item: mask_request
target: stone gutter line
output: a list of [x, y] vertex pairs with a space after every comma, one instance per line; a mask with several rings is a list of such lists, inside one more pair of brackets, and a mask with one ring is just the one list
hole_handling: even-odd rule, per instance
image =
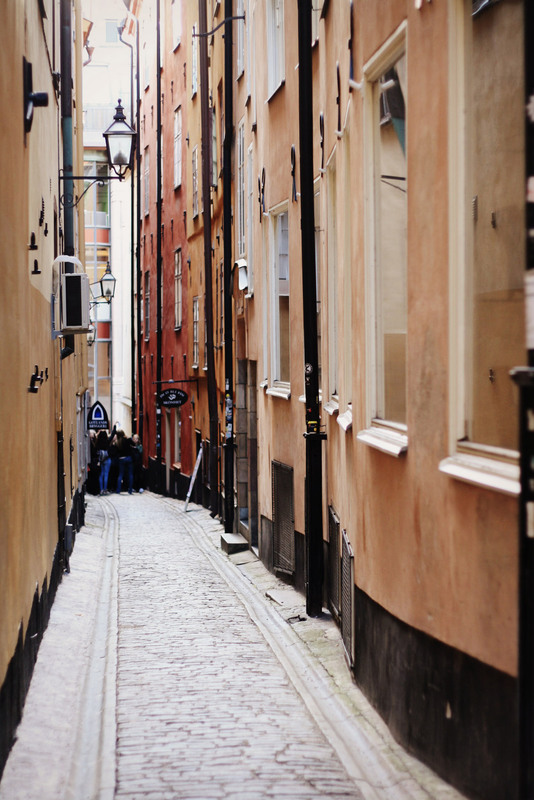
[[97, 595], [97, 607], [89, 661], [83, 689], [83, 706], [81, 710], [74, 755], [68, 781], [66, 800], [114, 800], [116, 784], [116, 743], [117, 737], [116, 704], [118, 615], [119, 516], [112, 503], [102, 498], [101, 502], [104, 513], [104, 558]]

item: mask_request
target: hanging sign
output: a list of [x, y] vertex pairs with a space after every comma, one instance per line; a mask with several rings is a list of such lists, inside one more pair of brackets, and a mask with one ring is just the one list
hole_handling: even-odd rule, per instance
[[90, 430], [109, 430], [109, 422], [107, 413], [104, 407], [100, 401], [96, 401], [89, 410], [87, 420], [87, 428]]
[[159, 396], [160, 405], [167, 408], [174, 407], [179, 407], [186, 403], [188, 399], [188, 396], [186, 392], [179, 388], [170, 388], [162, 391]]

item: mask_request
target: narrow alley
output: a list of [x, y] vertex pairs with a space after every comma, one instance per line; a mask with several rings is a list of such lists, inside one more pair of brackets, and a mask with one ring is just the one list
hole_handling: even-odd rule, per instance
[[228, 556], [220, 548], [221, 525], [204, 509], [191, 504], [186, 514], [183, 502], [146, 493], [87, 497], [86, 523], [77, 536], [69, 574], [64, 574], [41, 647], [21, 724], [0, 785], [0, 800], [171, 799], [350, 798], [357, 800], [393, 800], [423, 798], [453, 799], [461, 796], [398, 746], [353, 682], [346, 666], [339, 631], [326, 611], [320, 619], [306, 618], [304, 598], [267, 571], [251, 551]]

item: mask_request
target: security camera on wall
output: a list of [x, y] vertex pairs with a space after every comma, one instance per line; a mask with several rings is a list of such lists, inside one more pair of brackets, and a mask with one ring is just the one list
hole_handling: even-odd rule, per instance
[[60, 256], [54, 260], [53, 279], [53, 310], [54, 330], [60, 335], [87, 333], [90, 329], [90, 294], [89, 277], [83, 270], [83, 266], [80, 260], [73, 256]]

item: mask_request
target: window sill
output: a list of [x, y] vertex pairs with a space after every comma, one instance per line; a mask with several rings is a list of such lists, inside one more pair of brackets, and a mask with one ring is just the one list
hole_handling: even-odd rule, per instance
[[518, 496], [520, 492], [520, 470], [518, 464], [506, 463], [502, 461], [464, 453], [458, 453], [441, 461], [439, 465], [440, 471], [456, 479], [473, 485], [503, 493], [512, 496]]
[[259, 387], [260, 389], [264, 389], [264, 390], [268, 388], [268, 380], [262, 380], [264, 381], [260, 382]]
[[398, 458], [407, 452], [408, 446], [408, 435], [400, 430], [383, 427], [373, 426], [357, 433], [357, 439], [363, 443], [375, 449]]
[[291, 390], [289, 385], [275, 385], [266, 389], [266, 394], [268, 395], [282, 399], [289, 400], [291, 396]]
[[344, 431], [347, 432], [352, 429], [352, 421], [353, 423], [352, 414], [352, 408], [349, 407], [344, 413], [339, 415], [337, 419], [337, 422]]
[[339, 413], [339, 401], [335, 398], [330, 398], [323, 406], [324, 411], [331, 416]]
[[282, 89], [285, 85], [285, 78], [281, 80], [281, 81], [271, 92], [265, 102], [268, 104], [271, 102]]

